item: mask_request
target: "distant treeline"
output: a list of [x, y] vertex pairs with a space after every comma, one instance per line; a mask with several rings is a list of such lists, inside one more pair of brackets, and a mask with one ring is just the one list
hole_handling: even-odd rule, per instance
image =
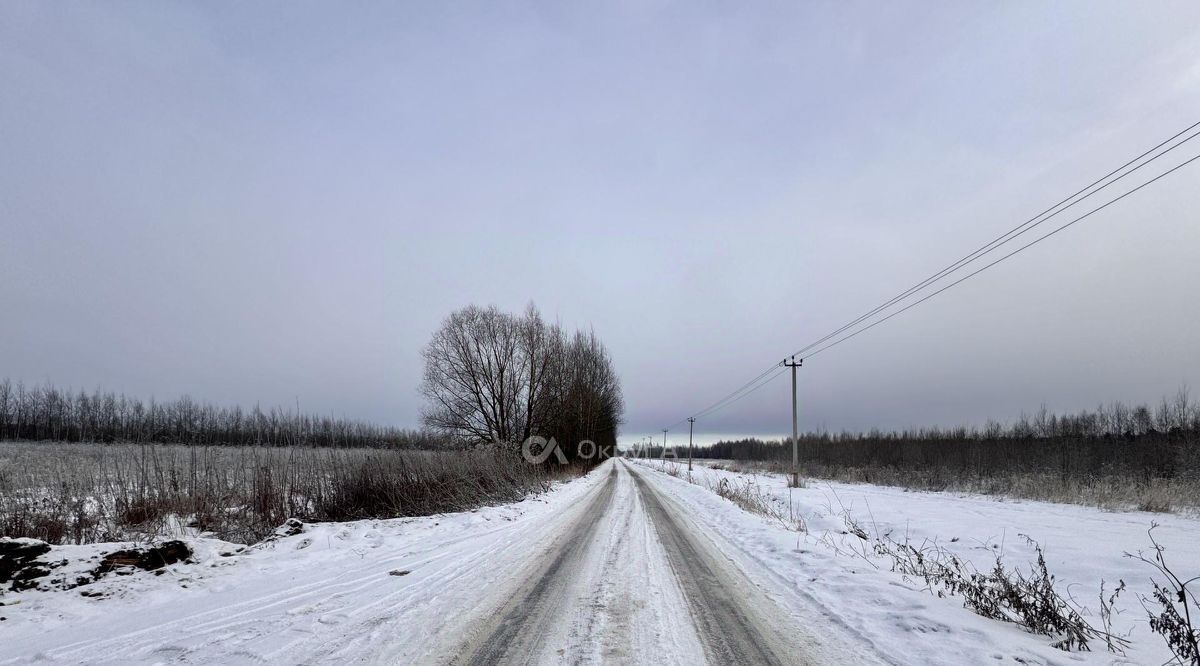
[[223, 407], [197, 402], [187, 396], [171, 401], [145, 401], [112, 392], [93, 392], [61, 390], [49, 384], [30, 387], [5, 379], [0, 382], [0, 440], [91, 442], [173, 443], [177, 444], [400, 448], [411, 449], [439, 448], [443, 440], [429, 433], [382, 426], [341, 418], [300, 413], [276, 407], [265, 411], [259, 408]]
[[[1124, 478], [1138, 484], [1163, 479], [1200, 483], [1200, 405], [1191, 401], [1185, 388], [1172, 399], [1164, 399], [1155, 407], [1112, 404], [1075, 414], [1055, 415], [1043, 408], [1034, 415], [1023, 415], [1010, 424], [990, 422], [985, 427], [929, 428], [891, 432], [875, 430], [864, 433], [807, 433], [798, 438], [799, 457], [804, 473], [817, 477], [929, 487], [963, 487], [963, 480], [984, 480], [1029, 475], [1087, 484], [1100, 479]], [[695, 448], [695, 457], [769, 462], [781, 469], [789, 468], [793, 454], [790, 439], [767, 441], [750, 438]], [[675, 449], [678, 456], [686, 457], [686, 449]], [[972, 486], [988, 487], [988, 483], [976, 483]], [[662, 455], [660, 447], [651, 454]]]

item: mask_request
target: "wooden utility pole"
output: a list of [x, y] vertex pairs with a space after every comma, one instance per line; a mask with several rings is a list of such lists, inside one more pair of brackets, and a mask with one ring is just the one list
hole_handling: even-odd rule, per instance
[[798, 422], [797, 399], [797, 388], [796, 369], [802, 366], [803, 360], [802, 358], [797, 361], [794, 354], [790, 359], [784, 359], [783, 365], [791, 368], [792, 390], [792, 464], [792, 479], [791, 483], [792, 487], [799, 487], [798, 478]]
[[693, 448], [692, 439], [695, 417], [688, 417], [689, 427], [689, 449], [688, 468], [689, 472], [692, 471]]

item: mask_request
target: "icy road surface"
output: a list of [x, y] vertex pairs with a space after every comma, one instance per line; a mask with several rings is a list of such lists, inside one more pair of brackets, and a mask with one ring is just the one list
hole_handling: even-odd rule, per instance
[[681, 509], [654, 489], [655, 473], [618, 461], [606, 464], [598, 474], [602, 479], [557, 530], [557, 536], [536, 551], [532, 567], [518, 577], [524, 582], [493, 617], [474, 620], [466, 630], [470, 639], [450, 655], [453, 661], [472, 664], [576, 663], [590, 661], [616, 662], [754, 664], [836, 663], [853, 652], [832, 650], [825, 639], [814, 638], [731, 565], [683, 514]]

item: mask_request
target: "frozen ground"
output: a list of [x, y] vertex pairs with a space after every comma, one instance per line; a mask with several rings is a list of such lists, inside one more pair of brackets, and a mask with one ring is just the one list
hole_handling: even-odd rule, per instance
[[[1087, 509], [832, 484], [797, 491], [793, 499], [811, 523], [807, 536], [747, 512], [711, 492], [638, 463], [611, 461], [585, 477], [518, 504], [425, 518], [308, 525], [306, 532], [234, 554], [235, 545], [207, 539], [192, 540], [199, 563], [171, 565], [158, 577], [150, 572], [113, 576], [72, 591], [9, 593], [0, 598], [0, 664], [31, 663], [689, 663], [1109, 663], [1108, 653], [1065, 653], [1049, 647], [1047, 639], [968, 613], [955, 599], [938, 599], [887, 570], [819, 544], [817, 531], [841, 529], [841, 506], [859, 515], [870, 530], [907, 529], [914, 535], [937, 535], [979, 559], [1003, 549], [1006, 559], [1027, 556], [1015, 535], [1021, 531], [1044, 541], [1052, 569], [1079, 580], [1079, 597], [1094, 598], [1101, 577], [1125, 577], [1132, 587], [1147, 574], [1119, 554], [1146, 544], [1143, 531], [1152, 518], [1162, 521], [1161, 537], [1183, 570], [1200, 570], [1197, 523], [1170, 516], [1104, 513]], [[1137, 642], [1130, 663], [1160, 663], [1165, 659], [1156, 639], [1135, 625], [1137, 604], [1130, 603], [1127, 618]], [[105, 546], [55, 549], [53, 557], [86, 560]], [[759, 477], [757, 482], [786, 498], [783, 481]], [[697, 474], [738, 477], [726, 471], [705, 470]]]
[[[482, 605], [487, 590], [501, 588], [529, 553], [527, 547], [554, 533], [556, 516], [586, 494], [598, 475], [563, 485], [546, 495], [510, 505], [435, 517], [310, 525], [305, 532], [226, 558], [233, 544], [194, 539], [199, 565], [172, 565], [162, 577], [141, 573], [122, 578], [107, 578], [86, 588], [100, 587], [105, 597], [88, 599], [77, 592], [8, 594], [0, 611], [9, 619], [0, 625], [0, 663], [284, 663], [411, 663], [432, 659], [441, 641], [451, 639], [455, 621]], [[76, 549], [64, 548], [56, 556], [74, 557]], [[86, 553], [102, 546], [78, 547]]]
[[[697, 464], [693, 473], [700, 486], [664, 474], [664, 487], [737, 546], [732, 552], [745, 554], [747, 571], [771, 571], [842, 622], [879, 645], [888, 645], [892, 658], [902, 663], [979, 663], [990, 654], [1005, 661], [1014, 658], [1052, 663], [1117, 663], [1162, 664], [1171, 658], [1161, 638], [1152, 633], [1137, 595], [1149, 595], [1151, 568], [1124, 555], [1151, 548], [1147, 530], [1155, 523], [1154, 537], [1166, 548], [1167, 561], [1181, 574], [1200, 575], [1200, 521], [1193, 516], [1139, 512], [1114, 512], [1086, 507], [954, 493], [915, 492], [898, 488], [808, 480], [806, 488], [788, 490], [784, 477], [716, 470]], [[1134, 641], [1125, 658], [1108, 653], [1102, 645], [1093, 644], [1091, 654], [1039, 649], [1051, 641], [1027, 634], [1019, 629], [971, 615], [956, 597], [939, 599], [890, 571], [890, 561], [876, 557], [874, 564], [848, 551], [862, 552], [862, 540], [845, 532], [844, 514], [850, 514], [867, 533], [916, 542], [930, 540], [986, 571], [1000, 555], [1008, 566], [1028, 567], [1037, 557], [1024, 535], [1041, 544], [1049, 570], [1081, 608], [1086, 618], [1098, 626], [1100, 582], [1105, 580], [1110, 591], [1121, 579], [1128, 585], [1119, 602], [1120, 613], [1112, 622], [1116, 632]], [[737, 515], [739, 510], [701, 485], [723, 478], [740, 485], [748, 481], [777, 499], [785, 512], [790, 497], [793, 512], [807, 522], [808, 534], [799, 535], [768, 519], [749, 521]], [[639, 460], [641, 465], [657, 470], [670, 470], [675, 463]], [[830, 558], [833, 545], [844, 555]], [[674, 469], [686, 474], [686, 462]]]

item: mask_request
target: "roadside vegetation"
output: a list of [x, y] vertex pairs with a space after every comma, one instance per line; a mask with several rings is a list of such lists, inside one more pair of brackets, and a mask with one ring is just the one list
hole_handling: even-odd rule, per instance
[[408, 451], [295, 447], [204, 447], [198, 446], [12, 442], [0, 444], [0, 536], [37, 538], [52, 544], [139, 540], [207, 532], [229, 541], [253, 544], [292, 517], [308, 522], [413, 516], [468, 510], [482, 505], [516, 501], [547, 489], [550, 481], [574, 473], [574, 469], [532, 465], [515, 455], [490, 451]]
[[681, 479], [695, 485], [699, 485], [725, 499], [729, 500], [743, 510], [771, 519], [787, 529], [798, 532], [807, 532], [807, 527], [802, 516], [794, 512], [789, 504], [768, 492], [751, 476], [736, 481], [724, 477], [714, 480], [705, 475], [694, 475], [683, 466], [674, 461], [660, 460], [657, 469], [672, 477]]
[[[543, 321], [532, 304], [520, 317], [491, 308], [467, 307], [450, 315], [425, 349], [423, 430], [414, 431], [282, 409], [222, 407], [185, 397], [169, 401], [145, 401], [111, 392], [64, 390], [48, 385], [30, 387], [7, 379], [0, 381], [0, 537], [32, 537], [51, 544], [86, 543], [210, 533], [230, 541], [252, 543], [266, 537], [287, 520], [332, 521], [429, 515], [512, 501], [546, 490], [553, 480], [576, 475], [601, 462], [614, 447], [623, 407], [619, 384], [609, 355], [595, 333], [571, 333]], [[532, 436], [556, 440], [563, 455], [529, 460], [521, 444]], [[532, 454], [551, 453], [543, 444]]]
[[881, 532], [872, 514], [867, 522], [854, 515], [834, 493], [838, 508], [830, 504], [825, 511], [841, 525], [814, 533], [791, 499], [792, 487], [779, 484], [778, 476], [764, 471], [762, 466], [745, 468], [717, 463], [703, 465], [695, 474], [674, 460], [647, 460], [649, 468], [706, 489], [740, 508], [813, 540], [836, 555], [867, 564], [874, 569], [889, 568], [909, 584], [936, 596], [959, 599], [965, 609], [989, 619], [1010, 623], [1050, 639], [1052, 646], [1065, 651], [1106, 651], [1123, 657], [1134, 644], [1127, 621], [1115, 630], [1117, 615], [1138, 614], [1174, 657], [1169, 663], [1200, 666], [1200, 598], [1193, 589], [1200, 579], [1170, 567], [1165, 548], [1155, 539], [1153, 522], [1147, 534], [1151, 548], [1123, 555], [1144, 565], [1150, 586], [1150, 594], [1132, 594], [1139, 609], [1131, 606], [1124, 579], [1111, 586], [1101, 579], [1097, 596], [1087, 603], [1075, 597], [1082, 589], [1062, 583], [1048, 567], [1042, 546], [1024, 533], [1019, 537], [1032, 548], [1034, 559], [1023, 567], [1005, 560], [1002, 549], [996, 552], [989, 566], [978, 567], [958, 548], [947, 547], [960, 539], [915, 539], [891, 529]]
[[[1043, 408], [1033, 416], [1023, 415], [1011, 424], [988, 423], [984, 428], [935, 428], [889, 432], [803, 434], [799, 441], [801, 476], [936, 491], [951, 490], [1122, 509], [1163, 512], [1200, 509], [1200, 403], [1193, 402], [1184, 388], [1174, 398], [1162, 400], [1156, 407], [1113, 404], [1076, 414], [1054, 415]], [[731, 460], [737, 465], [783, 474], [791, 469], [791, 442], [745, 439], [696, 448], [695, 457]]]

